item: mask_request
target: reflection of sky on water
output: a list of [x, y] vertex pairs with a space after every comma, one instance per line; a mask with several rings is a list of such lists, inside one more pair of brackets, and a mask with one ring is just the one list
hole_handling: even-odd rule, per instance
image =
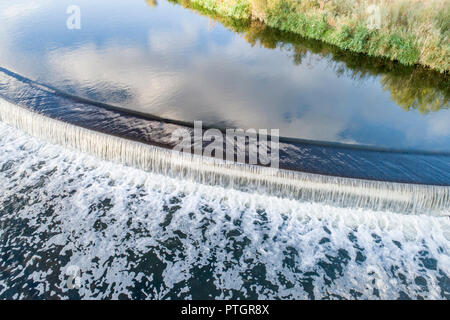
[[372, 144], [389, 147], [450, 150], [450, 111], [445, 109], [424, 116], [415, 111], [406, 112], [390, 100], [390, 92], [383, 91], [377, 78], [357, 82], [346, 76], [338, 77], [325, 60], [311, 54], [296, 67], [282, 49], [272, 50], [250, 46], [244, 39], [205, 17], [200, 16], [181, 7], [162, 2], [155, 8], [148, 7], [144, 1], [78, 1], [82, 12], [82, 29], [78, 31], [66, 30], [66, 8], [72, 1], [42, 1], [38, 3], [7, 0], [0, 3], [0, 14], [3, 24], [0, 34], [0, 65], [30, 78], [39, 80], [75, 94], [179, 120], [202, 120], [210, 124], [229, 125], [250, 128], [281, 128], [281, 135], [309, 139]]

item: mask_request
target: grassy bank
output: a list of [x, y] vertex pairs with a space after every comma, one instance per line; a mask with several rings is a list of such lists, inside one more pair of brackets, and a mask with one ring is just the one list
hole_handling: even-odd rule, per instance
[[399, 62], [405, 65], [419, 64], [441, 72], [448, 72], [450, 68], [450, 0], [292, 0], [182, 0], [178, 2], [188, 2], [225, 16], [241, 20], [259, 20], [271, 27], [328, 43], [343, 49], [378, 57], [385, 57]]
[[234, 32], [239, 33], [251, 46], [259, 46], [269, 49], [283, 48], [291, 57], [294, 64], [301, 64], [303, 59], [311, 53], [319, 56], [327, 61], [327, 65], [339, 75], [344, 74], [355, 79], [379, 78], [383, 89], [389, 92], [392, 100], [406, 111], [415, 110], [423, 114], [449, 108], [450, 94], [450, 72], [443, 73], [418, 65], [406, 66], [385, 58], [379, 58], [360, 53], [356, 53], [349, 50], [343, 50], [336, 46], [322, 41], [301, 37], [294, 33], [283, 31], [270, 27], [259, 20], [239, 19], [212, 11], [189, 0], [168, 0], [191, 10], [214, 19]]

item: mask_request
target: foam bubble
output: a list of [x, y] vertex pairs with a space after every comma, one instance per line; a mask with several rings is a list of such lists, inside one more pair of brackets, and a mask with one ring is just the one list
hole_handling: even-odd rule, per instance
[[243, 190], [255, 190], [259, 193], [283, 197], [331, 204], [346, 207], [366, 208], [376, 210], [386, 210], [404, 213], [423, 213], [448, 216], [450, 211], [450, 187], [444, 186], [409, 184], [336, 177], [242, 164], [177, 152], [129, 140], [83, 128], [47, 117], [0, 99], [0, 120], [19, 128], [33, 135], [61, 145], [94, 155], [100, 158], [177, 178], [213, 185], [218, 185]]
[[[157, 299], [198, 298], [415, 298], [448, 299], [450, 295], [448, 271], [450, 267], [449, 246], [450, 223], [447, 216], [406, 215], [385, 211], [335, 207], [319, 203], [291, 200], [249, 193], [217, 186], [208, 186], [155, 174], [108, 162], [38, 140], [0, 122], [0, 179], [2, 186], [0, 197], [0, 226], [1, 251], [0, 298], [119, 298], [123, 297]], [[69, 289], [67, 272], [75, 267], [80, 269], [80, 289]]]

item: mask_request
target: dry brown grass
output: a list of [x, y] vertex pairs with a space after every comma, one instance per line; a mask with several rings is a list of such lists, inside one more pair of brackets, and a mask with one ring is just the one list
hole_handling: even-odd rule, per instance
[[[246, 18], [257, 19], [275, 27], [328, 42], [349, 50], [364, 52], [370, 55], [383, 56], [408, 64], [421, 64], [440, 71], [448, 71], [450, 67], [450, 0], [190, 0], [192, 2], [223, 15], [232, 16], [236, 18]], [[321, 26], [324, 31], [317, 33], [312, 30], [305, 30], [305, 22], [311, 22], [314, 28], [316, 22], [325, 21], [327, 26]], [[365, 41], [362, 32], [364, 28], [368, 29], [367, 41], [371, 43], [365, 46], [354, 44], [355, 41]], [[358, 39], [354, 41], [341, 39], [343, 30]], [[377, 22], [374, 36], [374, 20], [376, 16]], [[304, 24], [299, 27], [299, 20]], [[286, 12], [285, 6], [289, 8]]]

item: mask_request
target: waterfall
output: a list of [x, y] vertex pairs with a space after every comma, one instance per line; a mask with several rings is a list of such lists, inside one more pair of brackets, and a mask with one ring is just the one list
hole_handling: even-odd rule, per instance
[[231, 162], [179, 152], [126, 139], [79, 127], [62, 121], [56, 120], [1, 99], [0, 104], [0, 120], [37, 137], [111, 161], [176, 178], [189, 180], [204, 184], [221, 186], [246, 191], [255, 191], [260, 193], [304, 201], [319, 202], [342, 207], [368, 208], [374, 210], [386, 210], [403, 213], [418, 214], [427, 214], [439, 216], [450, 216], [450, 187], [377, 181], [321, 175]]

